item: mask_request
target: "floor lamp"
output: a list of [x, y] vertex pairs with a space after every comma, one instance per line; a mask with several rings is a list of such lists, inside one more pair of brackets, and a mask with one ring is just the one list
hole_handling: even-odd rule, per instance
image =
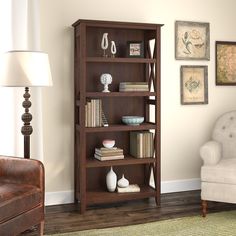
[[0, 61], [0, 86], [13, 87], [25, 87], [24, 100], [22, 104], [26, 112], [22, 116], [22, 120], [24, 124], [21, 129], [21, 133], [23, 134], [24, 138], [24, 158], [30, 158], [30, 136], [34, 130], [30, 124], [32, 117], [31, 113], [28, 111], [31, 106], [29, 90], [29, 86], [30, 87], [52, 86], [52, 80], [49, 62], [48, 55], [45, 53], [37, 51], [26, 51], [20, 50], [18, 51], [9, 51], [3, 54]]

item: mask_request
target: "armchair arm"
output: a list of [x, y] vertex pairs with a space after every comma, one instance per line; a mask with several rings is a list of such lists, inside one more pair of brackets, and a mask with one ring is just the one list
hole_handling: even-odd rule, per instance
[[210, 141], [206, 143], [200, 148], [200, 155], [203, 160], [205, 166], [206, 165], [216, 165], [220, 160], [222, 156], [222, 147], [220, 143], [215, 141]]
[[4, 181], [18, 183], [24, 184], [33, 185], [43, 190], [44, 190], [44, 168], [43, 164], [39, 161], [38, 160], [28, 159], [18, 158], [14, 157], [0, 156], [0, 180], [3, 179]]

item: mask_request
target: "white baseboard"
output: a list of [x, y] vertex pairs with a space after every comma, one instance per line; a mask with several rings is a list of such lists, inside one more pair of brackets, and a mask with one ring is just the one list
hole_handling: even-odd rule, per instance
[[162, 181], [161, 184], [161, 193], [181, 192], [184, 191], [199, 190], [201, 187], [201, 182], [199, 178], [195, 178], [197, 179], [186, 179], [182, 180], [166, 181]]
[[50, 192], [46, 192], [45, 197], [45, 204], [46, 206], [55, 205], [66, 204], [75, 202], [74, 201], [74, 191], [70, 190], [72, 191], [66, 191]]
[[[161, 181], [161, 193], [165, 193], [178, 192], [194, 190], [198, 190], [201, 188], [200, 179], [187, 179], [183, 180], [165, 181]], [[69, 191], [51, 192], [46, 192], [45, 198], [45, 202], [46, 206], [64, 204], [73, 203], [74, 201], [74, 191], [70, 190]]]

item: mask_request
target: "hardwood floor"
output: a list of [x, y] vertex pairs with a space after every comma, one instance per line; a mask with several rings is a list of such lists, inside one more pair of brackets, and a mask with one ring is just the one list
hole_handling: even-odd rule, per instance
[[[102, 228], [128, 225], [144, 223], [180, 217], [197, 215], [201, 214], [201, 208], [200, 191], [189, 191], [187, 192], [172, 193], [166, 194], [162, 194], [161, 199], [161, 207], [156, 207], [154, 198], [143, 200], [106, 205], [98, 205], [89, 208], [83, 216], [79, 212], [79, 208], [77, 204], [70, 204], [46, 207], [45, 234], [62, 233], [98, 228]], [[224, 210], [229, 210], [236, 209], [236, 204], [229, 204], [210, 202], [209, 205], [209, 212], [216, 212]], [[33, 231], [23, 235], [31, 236], [36, 235]]]

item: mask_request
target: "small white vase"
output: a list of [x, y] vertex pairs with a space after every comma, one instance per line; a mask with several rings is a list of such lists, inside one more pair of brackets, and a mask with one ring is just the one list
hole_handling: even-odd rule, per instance
[[125, 188], [129, 186], [129, 181], [124, 177], [124, 173], [122, 176], [122, 177], [118, 182], [118, 186], [122, 188]]
[[116, 188], [117, 182], [117, 176], [113, 170], [113, 168], [111, 167], [109, 172], [107, 173], [106, 178], [106, 182], [107, 188], [109, 192], [114, 192]]

